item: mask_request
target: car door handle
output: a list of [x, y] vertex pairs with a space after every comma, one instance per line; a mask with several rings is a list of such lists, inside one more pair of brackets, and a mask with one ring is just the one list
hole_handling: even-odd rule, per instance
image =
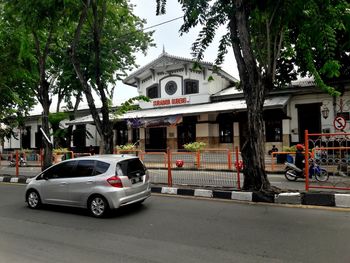
[[93, 180], [89, 180], [88, 179], [87, 184], [92, 184], [93, 182]]
[[61, 182], [62, 187], [63, 185], [67, 185], [67, 183], [65, 182]]

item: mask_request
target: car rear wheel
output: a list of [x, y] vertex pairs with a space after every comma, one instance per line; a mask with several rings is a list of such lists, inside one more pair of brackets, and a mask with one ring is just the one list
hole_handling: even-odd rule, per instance
[[109, 209], [108, 203], [105, 198], [99, 195], [95, 196], [94, 196], [91, 198], [90, 199], [88, 207], [90, 212], [93, 217], [98, 217], [98, 218], [102, 217], [106, 215]]
[[33, 190], [29, 190], [27, 193], [27, 197], [26, 200], [29, 208], [34, 209], [36, 209], [40, 207], [41, 205], [41, 200], [39, 195], [37, 191]]

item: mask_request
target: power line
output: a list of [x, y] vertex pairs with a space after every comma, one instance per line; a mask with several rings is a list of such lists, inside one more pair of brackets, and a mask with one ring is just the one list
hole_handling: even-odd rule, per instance
[[183, 18], [183, 16], [181, 16], [179, 17], [165, 21], [161, 23], [151, 26], [144, 28], [143, 31], [156, 27], [160, 26], [164, 24], [172, 22], [181, 18]]

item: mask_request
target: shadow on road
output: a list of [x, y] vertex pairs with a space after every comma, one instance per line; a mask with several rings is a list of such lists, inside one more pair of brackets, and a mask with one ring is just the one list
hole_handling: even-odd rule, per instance
[[[110, 210], [109, 212], [103, 219], [125, 218], [126, 217], [133, 216], [137, 214], [142, 213], [143, 211], [148, 209], [147, 205], [141, 204], [135, 204], [133, 205], [125, 206], [115, 210]], [[90, 216], [90, 214], [88, 210], [83, 208], [73, 207], [62, 206], [56, 205], [51, 205], [45, 204], [39, 209], [42, 211], [59, 213], [64, 214], [69, 214], [81, 216]], [[27, 206], [25, 207], [29, 209]]]

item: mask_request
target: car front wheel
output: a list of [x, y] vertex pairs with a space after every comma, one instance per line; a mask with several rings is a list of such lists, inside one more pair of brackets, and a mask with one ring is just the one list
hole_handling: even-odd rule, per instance
[[41, 205], [41, 200], [39, 195], [37, 191], [33, 190], [29, 190], [27, 193], [27, 197], [26, 200], [29, 208], [34, 209], [36, 209], [40, 207]]

